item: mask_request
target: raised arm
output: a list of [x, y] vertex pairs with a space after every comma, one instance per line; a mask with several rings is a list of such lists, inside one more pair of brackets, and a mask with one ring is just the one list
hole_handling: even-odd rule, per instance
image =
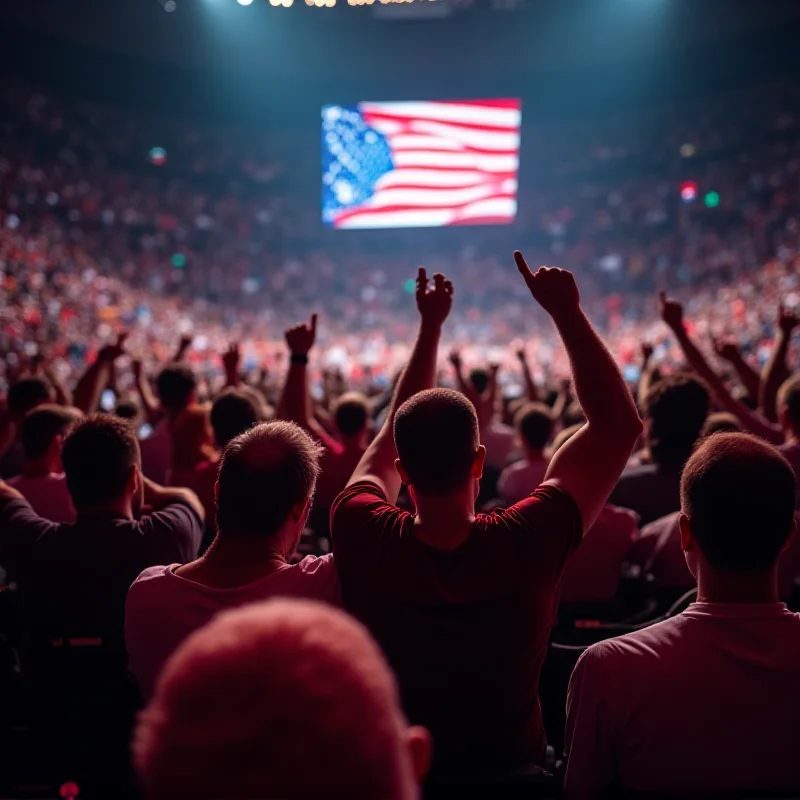
[[180, 502], [189, 506], [197, 515], [201, 522], [205, 522], [205, 510], [195, 492], [185, 487], [164, 487], [143, 476], [143, 504], [154, 511], [160, 511], [172, 504]]
[[540, 399], [539, 392], [533, 380], [524, 348], [520, 347], [515, 353], [520, 363], [525, 391], [526, 398], [530, 402], [538, 402]]
[[784, 440], [784, 435], [780, 426], [774, 425], [759, 414], [750, 410], [747, 406], [734, 398], [728, 390], [723, 381], [711, 367], [703, 355], [689, 336], [683, 321], [683, 306], [677, 301], [668, 299], [662, 290], [659, 295], [662, 319], [672, 330], [690, 366], [706, 383], [722, 407], [736, 416], [747, 430], [774, 444], [781, 444]]
[[732, 365], [738, 377], [748, 396], [758, 401], [760, 394], [761, 379], [759, 374], [745, 359], [737, 343], [731, 339], [714, 339], [712, 341], [715, 352], [718, 356]]
[[160, 407], [159, 402], [153, 391], [149, 381], [143, 370], [143, 362], [139, 359], [134, 359], [131, 364], [135, 384], [147, 421], [151, 424], [155, 424], [158, 418], [160, 411]]
[[237, 387], [240, 382], [239, 368], [240, 362], [240, 347], [238, 342], [234, 342], [229, 345], [228, 350], [221, 355], [226, 378], [225, 387]]
[[177, 350], [173, 358], [173, 362], [179, 362], [183, 360], [187, 351], [191, 346], [193, 342], [193, 337], [190, 335], [185, 335], [181, 337]]
[[464, 375], [462, 358], [459, 349], [453, 348], [449, 355], [449, 360], [453, 367], [456, 379], [457, 389], [463, 394], [469, 396], [471, 387]]
[[586, 415], [587, 423], [556, 453], [547, 470], [544, 481], [560, 486], [572, 496], [581, 513], [584, 533], [594, 524], [624, 468], [642, 430], [642, 424], [626, 382], [612, 357], [591, 325], [580, 306], [579, 293], [571, 272], [555, 268], [541, 268], [533, 275], [521, 253], [515, 252], [515, 258], [518, 268], [534, 298], [553, 319], [570, 360], [576, 395]]
[[316, 335], [317, 315], [312, 314], [309, 324], [302, 323], [285, 331], [285, 338], [290, 355], [290, 364], [286, 374], [285, 382], [277, 408], [277, 416], [295, 423], [308, 430], [313, 419], [307, 369], [309, 353], [315, 342]]
[[381, 487], [390, 503], [395, 503], [401, 487], [401, 481], [394, 464], [397, 455], [393, 432], [394, 417], [397, 410], [405, 401], [417, 393], [435, 386], [437, 355], [442, 326], [452, 307], [453, 285], [443, 274], [434, 274], [432, 289], [428, 287], [428, 278], [424, 268], [420, 268], [416, 285], [416, 303], [421, 316], [419, 331], [408, 363], [399, 381], [386, 422], [367, 450], [351, 476], [348, 485], [361, 480], [369, 480]]
[[107, 345], [100, 350], [93, 364], [89, 365], [79, 380], [73, 395], [73, 404], [86, 414], [97, 411], [102, 393], [107, 384], [111, 365], [116, 359], [124, 353], [124, 346], [127, 334], [123, 333], [119, 335], [116, 342], [112, 345]]
[[775, 343], [764, 373], [764, 379], [761, 385], [761, 393], [759, 397], [759, 407], [765, 418], [774, 423], [778, 420], [776, 402], [778, 391], [788, 372], [787, 365], [787, 355], [793, 332], [800, 322], [799, 317], [781, 306], [779, 307], [778, 332]]

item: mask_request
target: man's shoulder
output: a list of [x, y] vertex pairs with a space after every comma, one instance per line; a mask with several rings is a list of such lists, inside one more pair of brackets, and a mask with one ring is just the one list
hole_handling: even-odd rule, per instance
[[581, 658], [596, 664], [601, 664], [615, 674], [619, 674], [623, 665], [627, 664], [637, 671], [642, 668], [642, 662], [654, 663], [662, 661], [665, 653], [673, 651], [682, 626], [682, 619], [679, 615], [636, 631], [601, 641], [590, 646]]
[[660, 536], [667, 531], [677, 527], [681, 511], [675, 511], [644, 526], [641, 532], [641, 537], [652, 536]]

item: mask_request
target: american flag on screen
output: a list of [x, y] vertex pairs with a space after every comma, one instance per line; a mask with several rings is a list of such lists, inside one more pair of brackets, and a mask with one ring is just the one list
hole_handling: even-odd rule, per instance
[[323, 223], [335, 228], [429, 227], [468, 224], [503, 224], [512, 222], [516, 216], [521, 108], [519, 99], [473, 101], [360, 103], [351, 107], [331, 105], [322, 108]]

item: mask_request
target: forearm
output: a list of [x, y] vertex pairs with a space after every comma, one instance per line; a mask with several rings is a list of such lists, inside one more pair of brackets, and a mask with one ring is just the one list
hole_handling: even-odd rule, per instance
[[399, 407], [407, 400], [419, 392], [434, 387], [436, 380], [436, 369], [438, 348], [441, 332], [441, 325], [427, 325], [423, 323], [420, 327], [409, 361], [399, 380], [392, 403], [391, 409], [386, 425], [392, 425], [394, 415]]
[[723, 408], [736, 416], [745, 428], [751, 432], [775, 444], [781, 444], [784, 440], [783, 433], [779, 426], [773, 425], [760, 415], [752, 411], [732, 396], [722, 380], [710, 366], [705, 358], [691, 339], [683, 326], [672, 329], [687, 361], [694, 371], [705, 381], [709, 388]]
[[761, 385], [761, 393], [758, 397], [760, 409], [765, 418], [774, 423], [778, 420], [776, 404], [777, 394], [782, 380], [786, 372], [786, 364], [790, 338], [780, 331], [777, 338], [769, 360], [764, 372], [764, 379]]
[[195, 492], [185, 487], [164, 487], [147, 480], [145, 487], [145, 503], [155, 511], [159, 511], [175, 503], [184, 503], [193, 509], [201, 521], [205, 521], [205, 511]]
[[761, 378], [758, 372], [740, 355], [731, 362], [738, 377], [748, 396], [752, 397], [758, 400], [760, 396], [761, 384]]
[[86, 414], [90, 414], [97, 410], [102, 392], [108, 380], [108, 363], [99, 359], [90, 365], [79, 380], [74, 392], [73, 399], [74, 405]]
[[291, 363], [288, 371], [278, 407], [278, 414], [280, 418], [293, 422], [308, 430], [311, 418], [309, 414], [310, 400], [308, 386], [307, 365], [303, 363]]
[[153, 423], [157, 419], [159, 412], [159, 403], [153, 392], [149, 382], [145, 376], [141, 375], [136, 378], [136, 387], [144, 412], [149, 422]]
[[534, 382], [526, 359], [522, 358], [521, 361], [521, 366], [526, 399], [530, 402], [538, 402], [540, 399], [538, 390]]
[[570, 360], [576, 396], [586, 416], [588, 422], [592, 427], [624, 434], [627, 430], [638, 434], [641, 424], [637, 410], [625, 380], [611, 355], [580, 308], [570, 314], [554, 320]]

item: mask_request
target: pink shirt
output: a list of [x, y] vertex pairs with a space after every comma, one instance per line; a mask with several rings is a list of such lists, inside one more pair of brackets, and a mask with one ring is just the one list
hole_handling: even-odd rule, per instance
[[37, 515], [51, 521], [61, 523], [73, 523], [77, 517], [66, 483], [66, 477], [64, 473], [51, 473], [46, 476], [31, 478], [20, 475], [9, 480], [8, 484], [23, 495]]
[[161, 485], [167, 485], [171, 470], [173, 451], [169, 421], [163, 417], [156, 425], [151, 435], [140, 442], [140, 446], [142, 462], [142, 470], [146, 477]]
[[532, 461], [525, 459], [516, 462], [505, 468], [498, 479], [498, 493], [505, 504], [512, 505], [522, 501], [538, 488], [543, 481], [549, 462], [545, 460]]
[[131, 586], [127, 596], [125, 614], [125, 641], [129, 659], [129, 669], [136, 678], [145, 700], [151, 696], [159, 671], [172, 653], [187, 636], [207, 623], [217, 612], [277, 596], [303, 597], [339, 605], [340, 595], [338, 575], [331, 554], [318, 558], [309, 555], [297, 564], [287, 565], [252, 583], [231, 589], [212, 588], [176, 575], [179, 564], [152, 567], [143, 571]]
[[638, 533], [638, 517], [635, 512], [607, 504], [592, 527], [586, 534], [566, 564], [560, 586], [560, 599], [564, 602], [580, 603], [605, 601], [613, 599], [617, 595], [622, 565]]
[[565, 781], [565, 795], [585, 797], [615, 786], [639, 792], [686, 793], [786, 791], [795, 796], [800, 787], [800, 726], [796, 723], [800, 702], [800, 617], [781, 603], [739, 605], [696, 603], [678, 616], [645, 629], [593, 645], [581, 656], [571, 677], [567, 703], [566, 748], [569, 757]]

